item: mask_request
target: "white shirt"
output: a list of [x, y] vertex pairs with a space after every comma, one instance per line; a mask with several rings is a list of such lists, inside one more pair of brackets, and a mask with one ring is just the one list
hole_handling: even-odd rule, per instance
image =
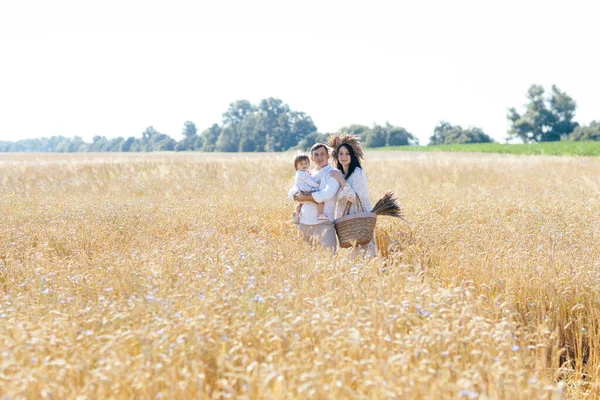
[[[317, 191], [311, 194], [315, 202], [324, 203], [324, 213], [333, 223], [337, 198], [336, 195], [340, 186], [338, 181], [329, 176], [329, 172], [335, 169], [332, 166], [328, 165], [319, 170], [315, 168], [309, 172], [316, 181], [320, 181], [320, 185]], [[304, 201], [300, 215], [299, 223], [307, 225], [315, 225], [323, 223], [323, 220], [317, 220], [317, 207], [315, 203]], [[298, 192], [293, 188], [288, 192], [288, 197], [293, 200], [293, 195]]]

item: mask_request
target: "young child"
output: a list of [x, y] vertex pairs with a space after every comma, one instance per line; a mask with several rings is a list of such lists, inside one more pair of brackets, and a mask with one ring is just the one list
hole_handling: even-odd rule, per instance
[[[294, 186], [300, 192], [308, 193], [317, 191], [320, 185], [319, 183], [315, 181], [308, 171], [310, 164], [309, 156], [301, 154], [295, 157], [294, 164], [296, 171]], [[317, 203], [317, 220], [328, 220], [329, 218], [323, 213], [324, 203]], [[299, 202], [292, 216], [294, 223], [299, 224], [299, 218], [303, 203]]]

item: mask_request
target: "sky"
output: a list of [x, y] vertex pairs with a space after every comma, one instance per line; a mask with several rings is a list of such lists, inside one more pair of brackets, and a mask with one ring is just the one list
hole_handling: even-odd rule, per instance
[[16, 140], [57, 135], [81, 137], [88, 142], [94, 135], [137, 137], [150, 125], [180, 141], [184, 121], [193, 121], [200, 131], [220, 121], [223, 113], [234, 100], [245, 99], [255, 104], [272, 96], [311, 117], [320, 132], [334, 132], [349, 124], [390, 124], [402, 126], [426, 144], [436, 124], [442, 120], [465, 127], [479, 127], [501, 142], [509, 126], [506, 117], [508, 107], [521, 109], [526, 102], [526, 91], [533, 84], [541, 84], [548, 92], [554, 83], [578, 103], [575, 120], [584, 125], [600, 117], [600, 90], [597, 19], [600, 14], [600, 1], [510, 0], [497, 1], [433, 0], [425, 1], [249, 0], [190, 1], [119, 0], [115, 1], [20, 0], [0, 2], [0, 140]]

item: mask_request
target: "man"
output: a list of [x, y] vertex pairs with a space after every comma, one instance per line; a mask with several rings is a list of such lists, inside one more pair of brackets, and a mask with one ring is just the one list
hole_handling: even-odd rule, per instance
[[[333, 223], [336, 203], [336, 195], [340, 185], [335, 179], [330, 176], [330, 172], [335, 169], [329, 165], [329, 154], [328, 149], [324, 143], [317, 143], [312, 146], [310, 153], [312, 160], [317, 167], [309, 172], [314, 179], [321, 182], [317, 191], [309, 194], [294, 193], [293, 189], [288, 193], [289, 198], [298, 201], [304, 202], [299, 218], [298, 229], [306, 243], [316, 241], [326, 248], [334, 252], [337, 250], [337, 239]], [[317, 220], [317, 208], [316, 203], [324, 202], [324, 208], [323, 212], [328, 218], [328, 220]]]

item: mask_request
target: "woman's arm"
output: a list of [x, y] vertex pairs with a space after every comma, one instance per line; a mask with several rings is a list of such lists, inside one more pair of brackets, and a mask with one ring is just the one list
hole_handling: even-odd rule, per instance
[[344, 199], [350, 202], [354, 203], [356, 200], [356, 193], [353, 188], [351, 184], [346, 181], [346, 183], [344, 187], [339, 191], [337, 195], [337, 199], [340, 200]]
[[340, 189], [337, 193], [336, 197], [338, 200], [345, 199], [348, 201], [353, 202], [355, 201], [355, 194], [353, 189], [350, 183], [346, 181], [342, 173], [338, 170], [334, 170], [330, 172], [330, 176], [336, 180], [340, 184]]
[[368, 180], [365, 172], [361, 169], [356, 168], [351, 176], [352, 178], [352, 183], [347, 182], [343, 189], [338, 193], [338, 199], [344, 199], [354, 204], [358, 195], [364, 205], [365, 201], [370, 201], [369, 196], [368, 184]]

